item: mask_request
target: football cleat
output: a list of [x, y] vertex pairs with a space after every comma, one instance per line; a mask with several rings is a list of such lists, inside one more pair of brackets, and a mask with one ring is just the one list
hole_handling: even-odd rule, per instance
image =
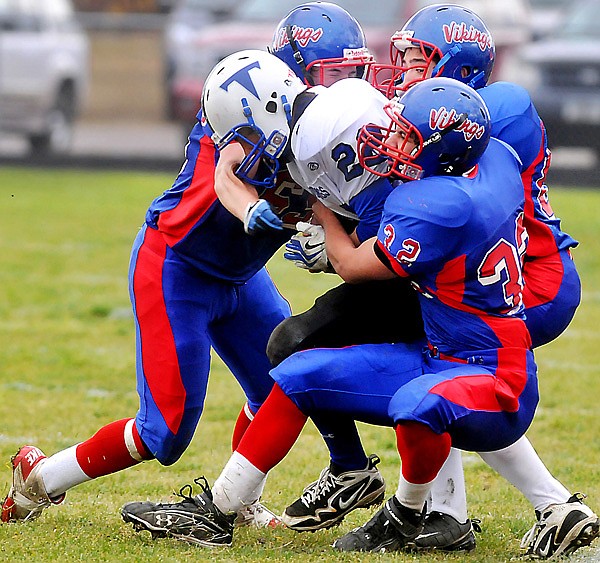
[[432, 550], [455, 551], [472, 551], [476, 546], [476, 541], [474, 531], [480, 532], [479, 520], [472, 520], [468, 519], [463, 524], [450, 515], [435, 511], [433, 511], [426, 516], [423, 529], [420, 535], [412, 542], [407, 546], [413, 550]]
[[65, 498], [65, 493], [55, 498], [49, 497], [40, 474], [40, 469], [46, 459], [45, 454], [39, 449], [33, 446], [27, 445], [20, 448], [11, 459], [13, 474], [12, 486], [3, 502], [0, 519], [3, 522], [10, 522], [32, 520], [38, 518], [46, 507], [63, 502]]
[[353, 530], [335, 541], [333, 545], [334, 549], [345, 551], [383, 552], [396, 551], [405, 547], [420, 534], [423, 528], [424, 510], [420, 512], [404, 506], [393, 496], [385, 504], [366, 524]]
[[297, 531], [311, 531], [328, 528], [340, 523], [349, 512], [358, 508], [366, 508], [380, 503], [384, 500], [385, 488], [385, 482], [381, 474], [375, 466], [381, 461], [377, 455], [371, 454], [366, 469], [347, 471], [336, 476], [331, 471], [330, 467], [323, 470], [320, 475], [319, 479], [306, 487], [301, 497], [285, 509], [281, 519], [286, 526]]
[[209, 547], [232, 546], [235, 514], [227, 515], [220, 511], [214, 504], [212, 500], [212, 494], [205, 478], [201, 477], [193, 481], [202, 488], [202, 493], [192, 497], [192, 486], [188, 484], [182, 487], [177, 495], [184, 499], [177, 503], [130, 502], [121, 507], [121, 515], [124, 521], [132, 524], [136, 531], [149, 531], [154, 539], [161, 537], [172, 537], [188, 543]]
[[257, 500], [252, 504], [242, 507], [237, 513], [234, 524], [237, 527], [251, 526], [257, 528], [274, 528], [283, 526], [283, 523], [280, 518]]
[[544, 512], [536, 512], [539, 521], [526, 533], [521, 542], [521, 548], [526, 551], [525, 556], [534, 559], [552, 559], [571, 554], [581, 547], [589, 545], [600, 533], [600, 519], [590, 508], [583, 503], [584, 495], [577, 493], [564, 503], [550, 505]]

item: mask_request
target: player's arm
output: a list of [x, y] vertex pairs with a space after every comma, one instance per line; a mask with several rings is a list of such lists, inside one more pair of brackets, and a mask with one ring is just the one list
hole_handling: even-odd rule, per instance
[[388, 269], [375, 254], [374, 249], [375, 237], [365, 241], [357, 247], [352, 239], [346, 232], [333, 212], [328, 209], [318, 201], [313, 207], [315, 218], [323, 227], [325, 231], [327, 255], [337, 274], [345, 281], [351, 283], [358, 283], [376, 279], [381, 280], [393, 278], [395, 274]]
[[245, 157], [245, 149], [238, 143], [231, 143], [223, 148], [220, 152], [219, 160], [215, 169], [215, 192], [223, 206], [243, 223], [246, 233], [251, 234], [272, 230], [279, 230], [283, 228], [281, 220], [275, 213], [267, 201], [259, 198], [258, 193], [254, 187], [241, 181], [235, 174], [235, 170]]
[[241, 221], [244, 221], [245, 214], [248, 206], [256, 203], [259, 199], [257, 191], [254, 187], [241, 181], [234, 173], [235, 169], [239, 166], [245, 155], [243, 148], [239, 143], [231, 143], [223, 148], [220, 152], [219, 159], [215, 171], [215, 191], [220, 201], [227, 210]]

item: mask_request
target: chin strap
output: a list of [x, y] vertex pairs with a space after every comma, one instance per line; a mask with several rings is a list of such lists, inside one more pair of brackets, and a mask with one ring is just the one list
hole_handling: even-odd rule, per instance
[[435, 66], [432, 72], [432, 76], [438, 76], [445, 64], [454, 56], [458, 54], [461, 50], [461, 45], [456, 45], [449, 49], [445, 55], [443, 55], [439, 61]]
[[[454, 122], [442, 130], [434, 132], [430, 137], [424, 141], [422, 147], [424, 148], [429, 145], [435, 143], [440, 142], [445, 135], [461, 127], [468, 118], [467, 113], [461, 113]], [[458, 163], [452, 162], [445, 165], [442, 169], [446, 175], [456, 175], [456, 167]], [[468, 148], [463, 160], [465, 160], [471, 149]]]
[[299, 49], [296, 41], [293, 36], [292, 27], [291, 25], [287, 25], [285, 29], [288, 40], [293, 52], [293, 56], [295, 61], [299, 66], [302, 71], [305, 81], [311, 86], [315, 85], [313, 80], [308, 71], [305, 63], [304, 58]]

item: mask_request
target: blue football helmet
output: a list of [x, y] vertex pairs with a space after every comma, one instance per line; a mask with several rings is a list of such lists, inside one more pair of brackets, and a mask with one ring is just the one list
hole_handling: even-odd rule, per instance
[[[368, 66], [374, 60], [367, 48], [364, 33], [359, 23], [346, 10], [335, 4], [327, 2], [310, 2], [298, 6], [278, 23], [269, 51], [284, 61], [309, 86], [320, 84], [327, 86], [337, 79], [348, 77], [365, 78]], [[336, 79], [327, 78], [327, 72], [336, 69], [337, 73]]]
[[219, 150], [232, 142], [240, 142], [249, 152], [236, 170], [236, 175], [244, 181], [259, 187], [273, 187], [279, 166], [279, 159], [287, 145], [290, 134], [292, 106], [297, 95], [306, 90], [306, 86], [289, 68], [283, 61], [265, 51], [255, 50], [245, 50], [233, 54], [220, 61], [211, 71], [204, 84], [201, 101], [202, 109], [202, 125]]
[[[415, 83], [427, 78], [424, 73], [431, 63], [435, 64], [430, 77], [446, 77], [456, 79], [476, 89], [485, 86], [491, 75], [495, 59], [495, 48], [492, 36], [482, 20], [472, 10], [452, 4], [435, 4], [421, 9], [407, 21], [401, 30], [394, 33], [390, 43], [390, 55], [391, 67], [387, 65], [377, 65], [373, 70], [372, 83], [390, 98], [405, 91]], [[412, 47], [420, 49], [423, 62], [411, 66], [403, 58], [405, 50]], [[406, 70], [423, 69], [423, 76], [406, 81], [404, 75]], [[393, 73], [392, 79], [385, 70], [391, 68]], [[377, 79], [378, 75], [383, 76], [383, 80]]]
[[[410, 180], [437, 175], [451, 175], [456, 176], [464, 174], [475, 166], [489, 143], [491, 128], [489, 112], [482, 98], [474, 89], [454, 79], [439, 77], [417, 83], [399, 98], [389, 102], [384, 108], [391, 121], [386, 129], [371, 124], [365, 125], [359, 133], [358, 144], [359, 159], [362, 166], [375, 175]], [[379, 166], [384, 159], [388, 159], [389, 167], [385, 172]]]

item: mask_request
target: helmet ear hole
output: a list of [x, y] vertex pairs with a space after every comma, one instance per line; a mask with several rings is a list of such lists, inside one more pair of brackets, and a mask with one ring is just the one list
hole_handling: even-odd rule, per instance
[[275, 101], [271, 100], [272, 101], [268, 101], [265, 107], [266, 112], [273, 114], [277, 112], [277, 104]]
[[439, 158], [440, 165], [444, 167], [448, 165], [452, 162], [452, 157], [447, 153], [441, 153], [438, 158]]

